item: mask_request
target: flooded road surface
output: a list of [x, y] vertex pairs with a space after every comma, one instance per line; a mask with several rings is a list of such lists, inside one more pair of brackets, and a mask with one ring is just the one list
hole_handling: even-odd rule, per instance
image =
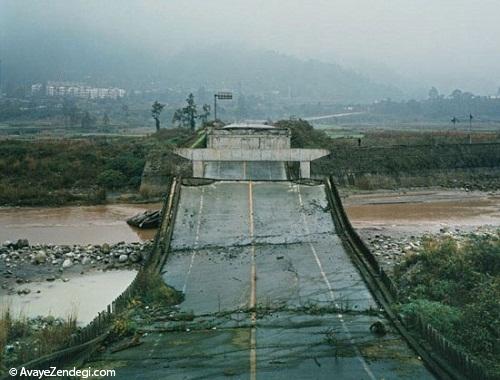
[[76, 316], [79, 324], [84, 325], [88, 323], [123, 291], [124, 291], [136, 275], [136, 271], [130, 270], [95, 272], [79, 276], [70, 277], [68, 282], [64, 282], [60, 279], [52, 282], [36, 282], [20, 285], [18, 289], [28, 288], [31, 292], [26, 295], [5, 295], [0, 298], [0, 307], [10, 307], [14, 316], [22, 315], [30, 317], [43, 316], [66, 317], [70, 315]]
[[88, 206], [79, 206], [44, 208], [0, 208], [0, 242], [8, 240], [14, 241], [21, 238], [27, 238], [30, 243], [49, 244], [94, 244], [143, 241], [154, 238], [156, 230], [141, 230], [132, 228], [126, 224], [126, 219], [138, 213], [148, 210], [162, 208], [160, 203], [152, 204], [123, 204]]
[[352, 195], [342, 199], [347, 213], [354, 226], [358, 228], [381, 229], [389, 228], [396, 231], [418, 233], [434, 233], [443, 227], [453, 227], [467, 230], [486, 225], [500, 226], [500, 194], [494, 193], [455, 191], [415, 191], [403, 193], [382, 193], [378, 192]]

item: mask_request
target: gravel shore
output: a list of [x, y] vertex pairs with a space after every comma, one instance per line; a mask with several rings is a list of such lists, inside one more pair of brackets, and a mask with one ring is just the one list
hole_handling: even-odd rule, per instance
[[1, 288], [9, 293], [15, 291], [21, 295], [29, 293], [29, 289], [19, 289], [20, 284], [43, 280], [51, 282], [60, 279], [66, 282], [72, 275], [81, 274], [95, 270], [132, 269], [138, 269], [149, 254], [152, 247], [152, 241], [129, 243], [122, 242], [114, 244], [90, 245], [71, 245], [30, 244], [27, 239], [20, 239], [16, 242], [7, 241], [0, 245], [0, 272], [3, 276]]

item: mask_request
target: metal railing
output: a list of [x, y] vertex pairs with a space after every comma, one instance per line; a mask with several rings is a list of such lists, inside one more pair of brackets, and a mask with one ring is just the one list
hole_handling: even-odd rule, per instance
[[[446, 361], [446, 367], [454, 369], [446, 374], [457, 379], [494, 380], [494, 378], [488, 375], [486, 370], [468, 354], [451, 342], [432, 326], [424, 320], [422, 316], [418, 316], [415, 320], [409, 320], [397, 314], [398, 321], [403, 324], [405, 328], [416, 329], [425, 339], [430, 345], [432, 349], [440, 355], [432, 358], [435, 363], [442, 364], [442, 360]], [[381, 289], [389, 305], [398, 300], [398, 290], [395, 284], [382, 267], [380, 266], [376, 257], [370, 250], [353, 227], [348, 217], [342, 204], [341, 199], [332, 177], [326, 180], [327, 196], [331, 196], [330, 201], [336, 221], [339, 225], [341, 231], [338, 232], [345, 234], [355, 250], [361, 255], [376, 277], [376, 280], [381, 282], [386, 289]]]

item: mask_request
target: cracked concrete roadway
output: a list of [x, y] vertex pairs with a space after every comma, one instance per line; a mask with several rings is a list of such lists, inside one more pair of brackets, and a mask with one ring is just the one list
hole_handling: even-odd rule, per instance
[[344, 250], [329, 214], [323, 185], [300, 185], [289, 182], [219, 182], [203, 186], [183, 186], [170, 254], [163, 271], [164, 281], [185, 293], [185, 300], [180, 306], [181, 310], [194, 313], [195, 320], [176, 325], [167, 333], [165, 327], [174, 325], [164, 322], [152, 326], [141, 346], [104, 356], [108, 366], [115, 364], [120, 378], [191, 379], [427, 379], [434, 378], [401, 338], [393, 330], [383, 337], [374, 336], [368, 329], [373, 322], [384, 318], [370, 292]]

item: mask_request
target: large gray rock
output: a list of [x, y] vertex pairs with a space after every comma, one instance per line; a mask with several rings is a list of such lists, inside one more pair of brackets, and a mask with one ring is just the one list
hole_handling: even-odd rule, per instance
[[120, 263], [124, 263], [128, 261], [128, 256], [125, 254], [123, 254], [119, 256], [118, 260]]
[[129, 260], [134, 263], [136, 263], [140, 261], [141, 260], [141, 256], [140, 253], [139, 253], [134, 252], [129, 255]]
[[18, 239], [17, 243], [15, 244], [17, 249], [29, 247], [29, 241], [26, 239]]
[[21, 289], [16, 292], [20, 295], [26, 295], [32, 292], [31, 291], [29, 288], [23, 288], [25, 289]]
[[101, 247], [101, 252], [104, 254], [109, 254], [111, 251], [110, 245], [106, 243], [104, 243]]
[[62, 268], [67, 269], [65, 268], [70, 268], [73, 264], [72, 260], [70, 258], [66, 258], [68, 259], [65, 259], [62, 265]]
[[47, 256], [45, 251], [39, 251], [35, 256], [34, 260], [36, 264], [42, 264], [46, 262], [47, 260]]

